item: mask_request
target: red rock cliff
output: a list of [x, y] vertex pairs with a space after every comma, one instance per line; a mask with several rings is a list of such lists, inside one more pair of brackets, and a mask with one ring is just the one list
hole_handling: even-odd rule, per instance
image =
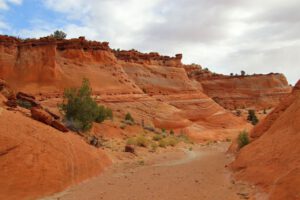
[[196, 68], [194, 67], [192, 71], [190, 66], [187, 66], [186, 69], [190, 78], [194, 79], [201, 83], [203, 88], [203, 92], [213, 99], [223, 107], [230, 109], [255, 108], [253, 109], [266, 109], [274, 107], [284, 98], [289, 95], [292, 89], [289, 85], [284, 75], [280, 74], [255, 75], [243, 76], [227, 76], [213, 73], [208, 70], [204, 70], [201, 68]]

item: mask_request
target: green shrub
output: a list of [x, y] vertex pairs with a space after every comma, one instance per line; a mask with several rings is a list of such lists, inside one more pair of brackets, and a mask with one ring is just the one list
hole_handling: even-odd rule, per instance
[[21, 107], [28, 109], [31, 109], [32, 108], [32, 104], [30, 102], [18, 99], [17, 102], [17, 104]]
[[107, 119], [113, 119], [113, 117], [112, 110], [109, 108], [103, 107], [105, 106], [99, 105], [97, 109], [98, 109], [98, 114], [95, 120], [98, 123], [100, 123]]
[[57, 30], [52, 34], [49, 36], [52, 37], [56, 39], [65, 39], [67, 35], [67, 34], [62, 31], [58, 30]]
[[250, 110], [249, 109], [248, 114], [247, 120], [251, 122], [253, 124], [251, 125], [256, 125], [259, 121], [255, 113], [255, 110]]
[[130, 121], [134, 123], [134, 120], [130, 113], [127, 113], [125, 116], [125, 121]]
[[104, 118], [108, 118], [112, 117], [112, 111], [102, 106], [98, 106], [96, 102], [92, 97], [92, 90], [89, 83], [88, 79], [83, 79], [82, 84], [80, 88], [69, 88], [64, 91], [64, 100], [60, 107], [61, 111], [63, 111], [65, 119], [67, 122], [67, 124], [72, 130], [85, 132], [91, 129], [93, 121], [102, 122]]
[[238, 144], [241, 149], [243, 147], [250, 143], [249, 137], [247, 131], [243, 131], [239, 134], [238, 139]]

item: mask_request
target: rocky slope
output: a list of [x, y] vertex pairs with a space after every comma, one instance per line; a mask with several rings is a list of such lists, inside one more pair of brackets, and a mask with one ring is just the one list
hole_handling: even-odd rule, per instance
[[183, 55], [179, 54], [174, 57], [162, 56], [157, 53], [144, 54], [133, 50], [129, 51], [116, 51], [109, 48], [108, 43], [92, 42], [82, 38], [67, 40], [55, 40], [51, 38], [42, 38], [38, 40], [19, 40], [14, 38], [2, 36], [0, 40], [0, 77], [8, 81], [14, 89], [42, 95], [48, 102], [55, 97], [60, 98], [64, 87], [78, 86], [83, 78], [89, 79], [99, 102], [105, 104], [113, 109], [116, 116], [122, 117], [128, 112], [132, 113], [138, 122], [144, 121], [147, 125], [159, 128], [174, 129], [178, 132], [184, 132], [200, 140], [229, 138], [246, 125], [245, 121], [234, 116], [225, 110], [202, 92], [201, 84], [188, 78], [181, 61]]
[[[102, 150], [90, 146], [77, 135], [70, 133], [63, 133], [51, 127], [30, 118], [25, 111], [21, 112], [17, 110], [8, 110], [2, 105], [0, 108], [0, 199], [14, 200], [25, 199], [35, 199], [42, 196], [51, 194], [62, 190], [69, 186], [80, 182], [86, 179], [98, 175], [107, 166], [111, 163], [110, 159], [106, 156]], [[6, 100], [4, 96], [0, 95], [2, 100]]]
[[297, 119], [300, 119], [300, 80], [295, 87], [292, 94], [286, 99], [256, 127], [252, 130], [251, 135], [253, 139], [252, 143], [243, 148], [238, 155], [236, 160], [232, 164], [232, 168], [237, 171], [236, 176], [240, 179], [249, 181], [261, 187], [268, 195], [271, 200], [292, 199], [300, 199], [300, 190], [299, 186], [300, 182], [300, 150], [299, 146], [300, 140], [300, 126]]
[[278, 105], [279, 102], [287, 96], [289, 95], [292, 89], [289, 85], [284, 75], [282, 74], [273, 74], [273, 73], [265, 75], [228, 76], [217, 74], [212, 73], [207, 70], [204, 70], [198, 67], [192, 66], [193, 67], [187, 66], [186, 70], [190, 77], [200, 82], [203, 88], [203, 92], [213, 99], [223, 107], [230, 109], [242, 109], [246, 108], [259, 109], [259, 110], [272, 108]]

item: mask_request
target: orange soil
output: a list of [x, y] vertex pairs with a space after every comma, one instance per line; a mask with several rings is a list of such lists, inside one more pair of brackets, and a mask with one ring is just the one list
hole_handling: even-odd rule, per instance
[[191, 151], [187, 150], [184, 152], [177, 150], [171, 150], [162, 154], [157, 154], [149, 155], [143, 160], [145, 164], [138, 164], [141, 162], [124, 162], [116, 164], [99, 176], [76, 186], [72, 187], [65, 191], [47, 198], [42, 198], [45, 200], [59, 199], [64, 200], [79, 200], [83, 199], [92, 200], [100, 199], [111, 200], [128, 199], [135, 200], [164, 200], [169, 199], [180, 200], [184, 199], [193, 200], [199, 199], [216, 200], [237, 200], [241, 199], [241, 194], [250, 196], [250, 191], [247, 185], [239, 184], [235, 184], [230, 179], [230, 175], [224, 166], [232, 159], [224, 155], [227, 145], [223, 144], [215, 144], [210, 146], [195, 148]]

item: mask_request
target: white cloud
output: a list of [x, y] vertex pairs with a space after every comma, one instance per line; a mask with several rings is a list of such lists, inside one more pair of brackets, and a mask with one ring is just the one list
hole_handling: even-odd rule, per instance
[[247, 0], [243, 1], [237, 0], [184, 0], [90, 0], [45, 0], [45, 5], [50, 9], [64, 14], [67, 21], [80, 20], [79, 24], [69, 24], [62, 28], [68, 32], [70, 37], [85, 35], [91, 39], [110, 41], [112, 47], [128, 49], [134, 48], [144, 51], [157, 51], [166, 54], [184, 53], [184, 62], [195, 62], [207, 66], [216, 71], [225, 73], [238, 72], [243, 69], [249, 73], [272, 72], [282, 72], [286, 74], [291, 82], [295, 82], [300, 76], [300, 62], [298, 54], [300, 49], [300, 2], [296, 0], [264, 0]]
[[0, 9], [4, 9], [5, 10], [9, 9], [9, 5], [10, 3], [13, 4], [20, 5], [22, 2], [22, 0], [0, 0]]

